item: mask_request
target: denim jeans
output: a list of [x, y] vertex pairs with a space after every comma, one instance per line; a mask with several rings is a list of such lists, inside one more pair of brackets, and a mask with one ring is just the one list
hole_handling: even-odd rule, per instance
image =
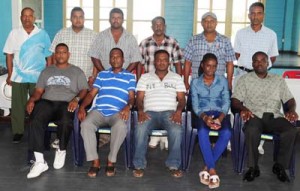
[[142, 123], [138, 123], [137, 127], [134, 131], [135, 145], [135, 151], [133, 160], [133, 164], [136, 169], [143, 169], [146, 167], [147, 163], [145, 155], [147, 150], [148, 142], [148, 138], [151, 133], [152, 129], [163, 129], [167, 130], [168, 134], [169, 148], [168, 147], [169, 152], [168, 157], [165, 163], [167, 167], [176, 169], [180, 168], [181, 162], [181, 145], [183, 129], [181, 125], [175, 123], [170, 120], [170, 116], [175, 112], [173, 111], [167, 111], [157, 112], [149, 111], [145, 112], [150, 116], [150, 119]]
[[[214, 147], [212, 149], [209, 137], [209, 133], [211, 129], [210, 129], [202, 119], [198, 117], [196, 118], [195, 125], [198, 129], [198, 136], [200, 149], [202, 153], [204, 160], [205, 165], [206, 165], [208, 170], [214, 168], [217, 161], [227, 146], [228, 143], [231, 136], [231, 126], [230, 121], [225, 115], [225, 117], [221, 123], [221, 127], [218, 131], [218, 139]], [[220, 113], [221, 112], [215, 111], [208, 111], [210, 112], [205, 112], [207, 116], [208, 115], [214, 115], [214, 117], [219, 117]]]

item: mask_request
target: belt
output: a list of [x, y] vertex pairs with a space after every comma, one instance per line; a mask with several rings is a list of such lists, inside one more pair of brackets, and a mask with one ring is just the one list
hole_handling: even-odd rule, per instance
[[239, 68], [241, 70], [248, 72], [252, 72], [253, 70], [254, 69], [249, 69], [242, 66], [234, 65], [235, 68]]

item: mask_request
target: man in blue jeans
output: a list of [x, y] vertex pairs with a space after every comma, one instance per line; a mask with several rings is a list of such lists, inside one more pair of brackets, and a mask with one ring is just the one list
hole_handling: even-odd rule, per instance
[[155, 72], [147, 73], [141, 77], [137, 85], [137, 97], [138, 121], [138, 125], [134, 132], [135, 140], [135, 151], [133, 161], [134, 168], [133, 173], [134, 177], [142, 177], [144, 174], [144, 169], [146, 166], [146, 160], [145, 156], [147, 151], [148, 137], [154, 128], [160, 128], [168, 130], [169, 150], [169, 154], [165, 164], [170, 170], [172, 177], [181, 177], [183, 172], [179, 170], [181, 163], [181, 140], [183, 131], [181, 125], [181, 115], [185, 105], [185, 87], [183, 82], [181, 76], [168, 70], [169, 66], [169, 58], [170, 56], [168, 52], [164, 50], [159, 50], [155, 52], [154, 57]]

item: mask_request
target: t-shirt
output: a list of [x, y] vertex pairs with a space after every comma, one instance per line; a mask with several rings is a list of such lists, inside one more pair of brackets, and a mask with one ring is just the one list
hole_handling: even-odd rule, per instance
[[138, 82], [137, 87], [137, 91], [145, 91], [144, 104], [144, 111], [154, 111], [158, 112], [165, 111], [175, 111], [177, 107], [177, 92], [187, 92], [181, 76], [173, 72], [169, 71], [167, 75], [165, 76], [163, 80], [160, 80], [158, 76], [153, 72], [147, 73], [142, 75]]
[[126, 106], [128, 102], [129, 96], [129, 91], [135, 91], [136, 84], [135, 75], [131, 73], [126, 70], [116, 73], [113, 72], [111, 68], [108, 70], [106, 70], [99, 73], [93, 85], [93, 87], [98, 89], [98, 92], [93, 110], [97, 110], [105, 116], [110, 116], [115, 114], [122, 110]]
[[55, 66], [57, 65], [52, 65], [43, 70], [40, 76], [36, 85], [37, 88], [43, 88], [45, 91], [41, 98], [53, 101], [65, 101], [70, 102], [81, 90], [89, 88], [87, 83], [86, 78], [82, 70], [78, 67], [70, 64], [68, 68], [61, 69]]

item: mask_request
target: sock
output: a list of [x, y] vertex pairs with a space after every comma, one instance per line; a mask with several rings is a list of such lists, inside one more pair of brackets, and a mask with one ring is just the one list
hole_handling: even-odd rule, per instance
[[40, 162], [44, 163], [45, 161], [44, 162], [44, 157], [43, 153], [38, 152], [34, 152], [34, 157], [35, 155], [36, 162]]

